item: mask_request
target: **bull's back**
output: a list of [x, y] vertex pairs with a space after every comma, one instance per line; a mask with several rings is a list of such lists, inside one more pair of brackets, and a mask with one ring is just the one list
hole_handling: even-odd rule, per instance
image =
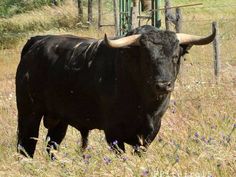
[[34, 36], [36, 37], [31, 37], [26, 43], [23, 48], [21, 54], [21, 58], [27, 53], [34, 44], [47, 37], [48, 36]]

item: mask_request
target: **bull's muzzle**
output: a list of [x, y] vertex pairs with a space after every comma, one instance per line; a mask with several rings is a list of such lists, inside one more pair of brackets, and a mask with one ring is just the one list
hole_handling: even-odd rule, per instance
[[174, 88], [174, 83], [173, 85], [171, 81], [158, 81], [160, 82], [156, 82], [156, 88], [158, 92], [172, 92]]

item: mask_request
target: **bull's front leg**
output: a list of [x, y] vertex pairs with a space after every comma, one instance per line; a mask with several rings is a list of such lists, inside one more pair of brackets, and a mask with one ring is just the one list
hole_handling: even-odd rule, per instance
[[115, 137], [113, 133], [109, 132], [110, 133], [106, 132], [105, 131], [106, 140], [108, 144], [113, 151], [118, 154], [124, 153], [125, 152], [125, 148], [124, 141], [123, 141], [119, 139], [116, 136]]

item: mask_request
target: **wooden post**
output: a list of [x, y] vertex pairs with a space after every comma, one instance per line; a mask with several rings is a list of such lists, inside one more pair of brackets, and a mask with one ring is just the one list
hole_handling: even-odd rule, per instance
[[170, 30], [170, 23], [168, 17], [169, 10], [170, 6], [170, 1], [169, 0], [165, 0], [165, 22], [166, 30]]
[[98, 28], [102, 27], [101, 26], [101, 0], [98, 0]]
[[78, 0], [78, 20], [80, 23], [83, 19], [83, 0]]
[[117, 0], [113, 0], [113, 4], [114, 18], [115, 32], [116, 36], [120, 35], [119, 34], [119, 24], [118, 26], [119, 22], [118, 14], [117, 9], [118, 11], [117, 6]]
[[92, 0], [88, 0], [88, 23], [91, 24], [92, 22]]
[[218, 24], [217, 22], [213, 22], [212, 25], [213, 30], [215, 27], [216, 31], [216, 36], [213, 42], [214, 58], [214, 74], [216, 78], [217, 83], [219, 80], [219, 75], [221, 67], [220, 53], [219, 40], [219, 33]]
[[139, 15], [139, 7], [140, 1], [138, 0], [132, 0], [133, 4], [133, 6], [131, 8], [131, 22], [132, 26], [131, 24], [131, 29], [133, 29], [139, 26], [138, 13]]
[[176, 8], [176, 23], [175, 28], [177, 33], [181, 32], [182, 28], [182, 17], [181, 10], [178, 6], [178, 8]]
[[138, 23], [138, 17], [137, 19], [138, 11], [138, 7], [137, 6], [133, 6], [132, 8], [131, 6], [131, 22], [132, 26], [131, 24], [131, 29], [133, 29], [139, 26]]

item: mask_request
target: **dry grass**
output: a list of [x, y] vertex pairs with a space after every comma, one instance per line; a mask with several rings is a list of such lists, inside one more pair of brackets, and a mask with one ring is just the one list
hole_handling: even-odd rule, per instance
[[[116, 157], [109, 149], [105, 141], [103, 131], [93, 130], [89, 138], [89, 149], [84, 153], [85, 159], [83, 159], [82, 154], [79, 150], [80, 138], [79, 132], [70, 127], [57, 155], [59, 160], [52, 162], [48, 159], [45, 150], [45, 142], [46, 130], [41, 125], [40, 135], [34, 160], [24, 158], [16, 153], [16, 137], [17, 117], [14, 88], [15, 87], [14, 80], [16, 68], [18, 63], [21, 49], [25, 40], [20, 44], [12, 49], [4, 50], [0, 50], [0, 138], [0, 176], [41, 176], [45, 177], [62, 176], [167, 176], [235, 176], [236, 172], [236, 77], [236, 52], [235, 42], [236, 38], [235, 25], [235, 21], [220, 21], [222, 68], [220, 82], [216, 85], [213, 74], [212, 45], [201, 47], [193, 47], [187, 56], [182, 66], [182, 71], [178, 79], [170, 106], [163, 118], [163, 123], [160, 132], [148, 150], [141, 158], [132, 155], [130, 147], [127, 146], [127, 153], [120, 157]], [[207, 34], [211, 29], [208, 21], [193, 21], [184, 23], [184, 32], [196, 34]], [[98, 32], [94, 27], [89, 30], [73, 31], [71, 33], [100, 38], [103, 36], [104, 31]], [[225, 13], [221, 10], [213, 13], [204, 12], [202, 19], [214, 19]], [[200, 12], [195, 13], [188, 11], [183, 12], [189, 16], [185, 19], [194, 19]], [[59, 31], [51, 30], [46, 33], [69, 33], [69, 31]], [[113, 31], [109, 29], [110, 34]]]
[[[36, 34], [40, 34], [45, 33], [49, 34], [54, 33], [67, 33], [73, 30], [75, 34], [79, 33], [81, 35], [88, 34], [87, 29], [88, 25], [86, 15], [87, 10], [88, 9], [84, 8], [84, 17], [82, 22], [78, 20], [77, 3], [71, 0], [67, 0], [63, 6], [54, 7], [46, 6], [35, 11], [30, 11], [26, 13], [16, 15], [10, 18], [0, 18], [0, 48], [13, 48], [18, 45], [19, 41], [23, 40], [29, 36]], [[113, 24], [112, 12], [106, 8], [110, 9], [110, 3], [102, 2], [105, 7], [103, 11], [102, 20], [102, 24]], [[94, 30], [89, 33], [93, 37], [99, 37], [97, 31]], [[94, 10], [94, 25], [97, 18], [96, 3], [93, 12]]]

